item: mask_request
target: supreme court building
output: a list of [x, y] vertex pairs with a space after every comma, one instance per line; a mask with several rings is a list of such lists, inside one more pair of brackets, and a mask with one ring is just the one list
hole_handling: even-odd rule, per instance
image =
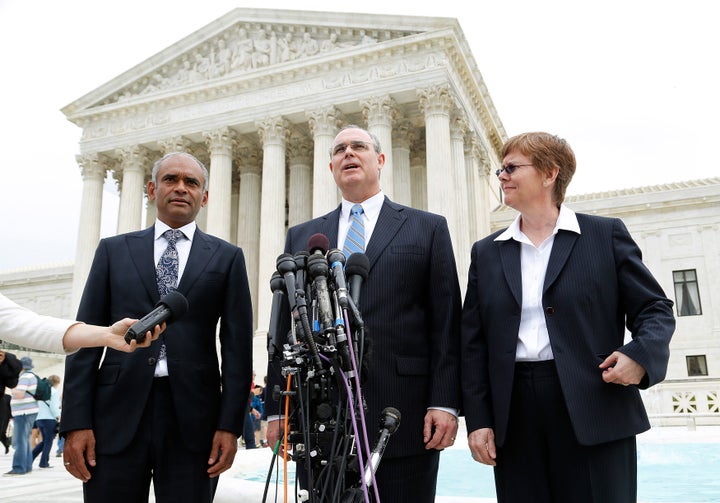
[[[75, 263], [67, 266], [0, 273], [1, 292], [38, 312], [70, 318], [74, 317], [100, 235], [103, 184], [110, 173], [116, 181], [120, 192], [117, 234], [152, 226], [156, 215], [144, 192], [154, 162], [167, 152], [186, 151], [202, 160], [209, 169], [209, 202], [197, 219], [203, 230], [240, 246], [245, 253], [255, 316], [255, 367], [261, 377], [267, 360], [266, 339], [272, 297], [269, 284], [279, 254], [283, 253], [286, 228], [331, 211], [339, 204], [339, 195], [329, 169], [329, 148], [338, 130], [349, 123], [363, 126], [378, 136], [387, 160], [381, 179], [383, 191], [396, 202], [444, 215], [448, 219], [461, 286], [465, 286], [472, 242], [510, 224], [516, 213], [503, 206], [495, 171], [500, 165], [499, 153], [506, 134], [460, 27], [456, 19], [237, 8], [63, 108], [64, 115], [83, 130], [77, 160], [84, 183]], [[575, 211], [622, 218], [644, 253], [644, 260], [675, 304], [678, 326], [673, 340], [667, 380], [644, 394], [646, 406], [657, 422], [691, 421], [720, 423], [720, 178], [568, 197], [566, 203]]]
[[271, 297], [269, 283], [278, 255], [283, 252], [286, 228], [335, 209], [340, 197], [329, 169], [329, 148], [340, 127], [357, 123], [377, 135], [387, 158], [381, 181], [384, 192], [394, 201], [446, 215], [453, 238], [459, 274], [466, 275], [472, 241], [490, 231], [488, 212], [500, 202], [496, 176], [489, 176], [499, 165], [499, 152], [506, 135], [456, 19], [344, 14], [237, 8], [62, 109], [68, 119], [82, 128], [79, 162], [84, 183], [73, 283], [73, 306], [78, 303], [100, 235], [102, 186], [108, 172], [113, 173], [120, 191], [118, 234], [152, 225], [156, 212], [144, 193], [154, 161], [170, 151], [188, 151], [205, 163], [209, 171], [209, 202], [198, 220], [202, 230], [239, 245], [245, 252], [256, 317], [256, 357], [264, 350]]

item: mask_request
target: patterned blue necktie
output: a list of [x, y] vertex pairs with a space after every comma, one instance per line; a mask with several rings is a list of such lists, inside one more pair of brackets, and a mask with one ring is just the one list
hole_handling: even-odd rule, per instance
[[365, 238], [363, 214], [364, 210], [360, 204], [355, 204], [351, 209], [351, 220], [350, 224], [343, 248], [344, 254], [348, 257], [353, 253], [363, 253], [365, 250]]
[[176, 289], [177, 285], [179, 270], [179, 258], [176, 243], [183, 235], [182, 231], [175, 229], [169, 229], [163, 233], [163, 237], [168, 241], [168, 245], [159, 260], [156, 269], [156, 276], [158, 287], [161, 297]]
[[[159, 292], [161, 297], [176, 289], [178, 281], [179, 269], [179, 258], [176, 243], [184, 234], [179, 229], [169, 229], [162, 234], [169, 243], [159, 260], [156, 269], [156, 278]], [[166, 359], [166, 347], [163, 339], [158, 357], [158, 360]]]

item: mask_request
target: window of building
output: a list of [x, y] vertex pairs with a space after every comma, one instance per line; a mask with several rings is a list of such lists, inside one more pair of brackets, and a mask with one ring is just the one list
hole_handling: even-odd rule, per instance
[[706, 376], [708, 375], [706, 359], [706, 355], [693, 355], [691, 356], [686, 356], [686, 362], [687, 366], [688, 376]]
[[684, 316], [701, 315], [702, 313], [696, 270], [690, 270], [674, 271], [673, 276], [675, 292], [675, 303], [678, 316]]

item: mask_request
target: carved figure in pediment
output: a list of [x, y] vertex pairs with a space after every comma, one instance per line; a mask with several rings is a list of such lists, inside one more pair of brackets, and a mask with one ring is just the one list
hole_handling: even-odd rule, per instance
[[310, 33], [304, 33], [299, 53], [305, 56], [311, 56], [317, 54], [319, 51], [319, 47], [317, 41], [311, 37]]
[[270, 41], [267, 37], [265, 30], [260, 30], [257, 36], [253, 41], [254, 51], [252, 55], [252, 66], [255, 68], [266, 66], [270, 63], [270, 58], [271, 46]]
[[296, 58], [296, 52], [292, 34], [288, 32], [282, 37], [278, 38], [278, 56], [280, 62], [284, 62], [289, 61]]
[[194, 83], [203, 80], [203, 75], [197, 72], [194, 68], [190, 60], [185, 58], [182, 63], [182, 64], [175, 77], [176, 82], [181, 85]]
[[247, 37], [247, 32], [244, 28], [240, 28], [238, 32], [238, 37], [233, 49], [231, 65], [231, 71], [246, 70], [252, 67], [253, 40]]
[[337, 42], [338, 36], [336, 32], [331, 32], [328, 39], [322, 41], [320, 48], [320, 52], [329, 52], [333, 50], [337, 47]]
[[217, 51], [214, 55], [211, 73], [211, 77], [220, 77], [230, 72], [232, 53], [230, 49], [228, 48], [225, 40], [221, 38], [218, 41]]
[[211, 64], [210, 59], [205, 56], [199, 52], [195, 52], [195, 62], [193, 67], [194, 71], [205, 77], [206, 79], [209, 73]]

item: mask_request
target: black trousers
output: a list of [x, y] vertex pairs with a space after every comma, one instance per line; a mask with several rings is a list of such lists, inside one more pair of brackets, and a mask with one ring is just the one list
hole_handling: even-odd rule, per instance
[[[580, 445], [574, 433], [553, 360], [546, 362], [516, 363], [509, 424], [505, 443], [498, 451], [495, 479], [498, 503], [635, 503], [637, 490], [636, 440], [634, 436], [612, 442], [591, 446]], [[607, 418], [611, 422], [617, 418]]]
[[[192, 435], [194, 432], [181, 432], [177, 423], [168, 378], [155, 378], [152, 391], [141, 421], [141, 426], [130, 446], [121, 453], [113, 455], [97, 454], [97, 466], [91, 469], [91, 480], [83, 485], [85, 503], [147, 503], [151, 479], [157, 503], [174, 503], [184, 501], [196, 503], [210, 503], [213, 498], [218, 478], [210, 479], [207, 473], [210, 444], [205, 452], [191, 452], [185, 446], [182, 435]], [[193, 407], [189, 402], [185, 407]]]
[[0, 441], [4, 446], [9, 446], [10, 444], [7, 434], [8, 427], [11, 414], [11, 408], [10, 404], [11, 398], [9, 394], [4, 394], [0, 396]]

